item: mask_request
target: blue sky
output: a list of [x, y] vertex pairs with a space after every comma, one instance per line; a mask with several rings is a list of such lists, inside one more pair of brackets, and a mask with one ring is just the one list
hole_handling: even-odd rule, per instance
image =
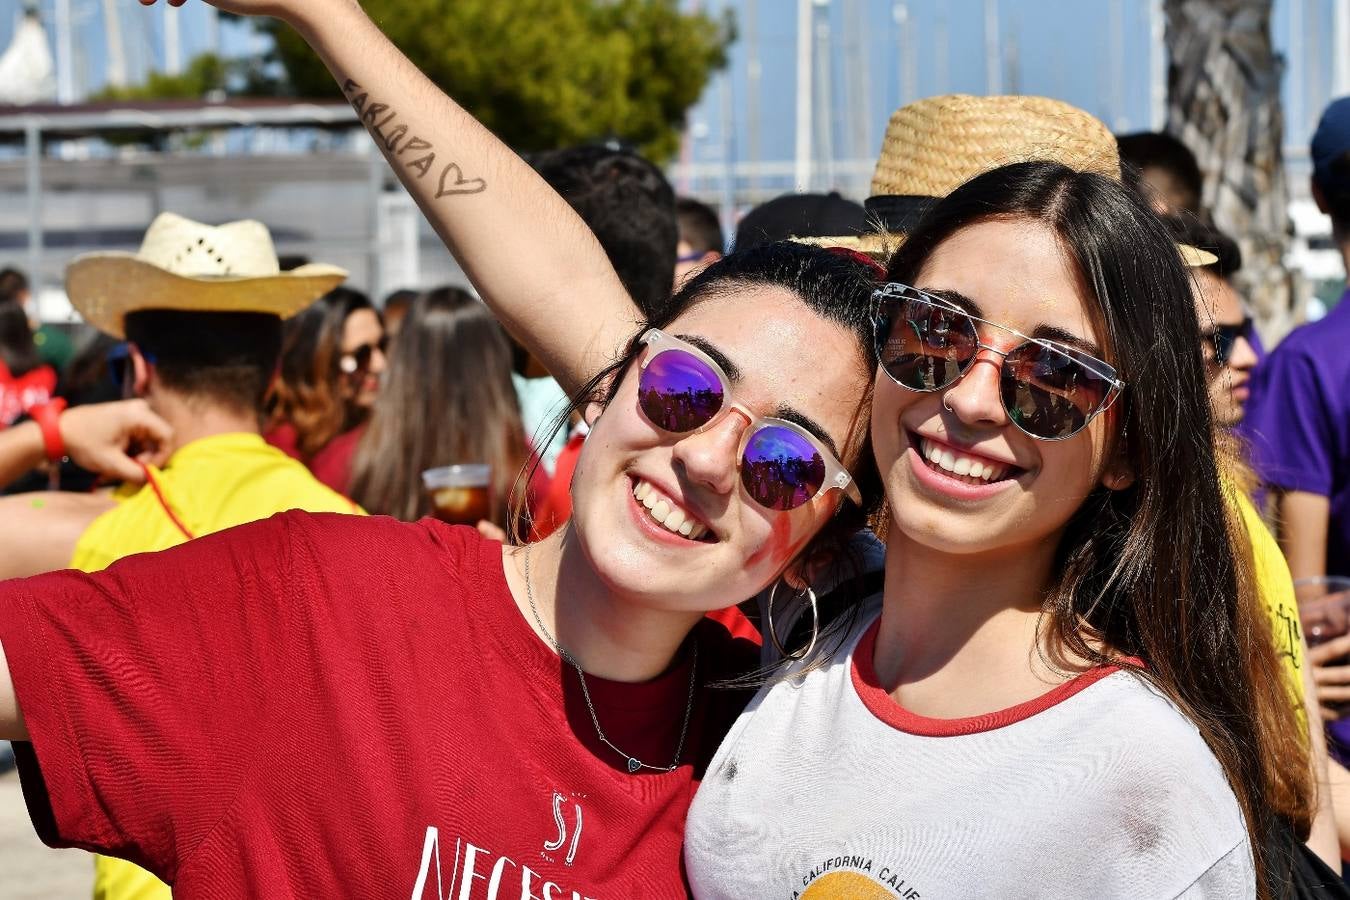
[[[1000, 37], [1018, 61], [1005, 76], [1003, 90], [1054, 96], [1093, 112], [1121, 131], [1150, 127], [1150, 44], [1147, 0], [1000, 0]], [[693, 160], [718, 161], [727, 150], [740, 159], [750, 152], [750, 109], [758, 108], [760, 159], [788, 159], [792, 154], [795, 115], [796, 3], [792, 0], [756, 0], [756, 36], [762, 70], [758, 104], [749, 103], [747, 69], [752, 37], [745, 0], [683, 0], [686, 7], [717, 11], [728, 7], [737, 13], [741, 32], [728, 72], [714, 80], [690, 117], [695, 126], [689, 150]], [[830, 31], [834, 156], [875, 156], [887, 116], [903, 99], [900, 33], [894, 19], [895, 0], [831, 0], [818, 14]], [[917, 96], [953, 91], [986, 92], [985, 0], [908, 0], [915, 54], [912, 69]], [[1288, 49], [1292, 3], [1299, 3], [1305, 24], [1300, 85], [1286, 78], [1287, 144], [1301, 147], [1329, 93], [1331, 81], [1331, 0], [1276, 0], [1273, 24], [1276, 46]], [[147, 11], [130, 0], [118, 0], [133, 75], [161, 65], [163, 16], [179, 15], [185, 58], [207, 48], [207, 10], [196, 0], [171, 13], [163, 6]], [[76, 81], [92, 88], [103, 82], [104, 56], [101, 0], [71, 0], [77, 22]], [[257, 53], [265, 46], [246, 26], [223, 26], [221, 44], [228, 55]], [[21, 0], [0, 0], [0, 46], [7, 44]], [[724, 84], [730, 84], [734, 131], [724, 141], [720, 126]], [[847, 77], [864, 58], [869, 78]], [[55, 0], [40, 0], [49, 22]], [[1118, 91], [1112, 76], [1117, 67], [1125, 76]], [[939, 48], [947, 33], [947, 61], [944, 67]], [[1121, 40], [1114, 44], [1112, 23], [1119, 23]], [[861, 31], [852, 24], [854, 14], [862, 24]], [[865, 105], [865, 114], [847, 115]]]

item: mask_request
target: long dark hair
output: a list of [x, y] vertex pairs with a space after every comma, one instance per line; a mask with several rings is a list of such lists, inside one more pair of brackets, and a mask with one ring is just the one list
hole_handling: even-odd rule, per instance
[[367, 295], [349, 288], [340, 287], [331, 291], [285, 324], [279, 378], [275, 385], [269, 412], [272, 425], [287, 423], [295, 427], [300, 455], [307, 460], [329, 443], [334, 437], [359, 423], [354, 413], [342, 399], [339, 388], [343, 333], [347, 318], [358, 309], [375, 309]]
[[1263, 894], [1268, 892], [1270, 863], [1264, 848], [1277, 816], [1283, 816], [1305, 837], [1312, 819], [1313, 785], [1301, 728], [1276, 655], [1271, 628], [1251, 576], [1250, 543], [1222, 479], [1189, 279], [1165, 226], [1131, 190], [1109, 179], [1048, 163], [1022, 163], [991, 171], [967, 183], [933, 208], [891, 260], [889, 278], [912, 284], [933, 250], [962, 228], [989, 219], [1019, 219], [1039, 223], [1055, 231], [1097, 306], [1090, 311], [1107, 334], [1108, 358], [1128, 386], [1115, 414], [1117, 449], [1136, 477], [1129, 489], [1095, 489], [1065, 528], [1044, 605], [1052, 646], [1093, 662], [1106, 663], [1108, 655], [1138, 656], [1146, 663], [1139, 673], [1160, 688], [1194, 723], [1223, 768], [1245, 816]]
[[528, 458], [527, 444], [511, 376], [511, 348], [503, 331], [482, 303], [461, 289], [445, 287], [417, 296], [396, 338], [384, 384], [353, 461], [350, 492], [353, 499], [369, 511], [410, 521], [430, 513], [430, 503], [422, 489], [420, 473], [429, 468], [459, 463], [491, 463], [497, 504], [493, 520], [505, 527], [511, 489]]
[[[702, 270], [661, 307], [661, 314], [644, 322], [618, 360], [597, 375], [574, 396], [571, 411], [579, 411], [591, 400], [608, 404], [629, 366], [639, 358], [644, 346], [638, 338], [649, 327], [666, 329], [674, 319], [702, 301], [765, 289], [786, 290], [823, 319], [841, 325], [857, 338], [857, 358], [838, 361], [839, 365], [856, 365], [866, 385], [857, 397], [841, 398], [853, 411], [848, 434], [840, 448], [840, 459], [855, 479], [863, 498], [862, 508], [843, 500], [832, 518], [796, 558], [815, 566], [832, 566], [837, 579], [845, 585], [858, 583], [864, 573], [862, 561], [850, 551], [850, 539], [862, 528], [874, 522], [882, 507], [883, 491], [868, 432], [872, 394], [872, 377], [878, 363], [873, 338], [873, 293], [877, 287], [877, 268], [844, 253], [790, 242], [776, 242], [729, 254]], [[855, 603], [833, 610], [827, 624], [824, 609], [815, 666], [827, 662], [847, 634], [860, 607]], [[745, 320], [752, 331], [755, 315], [751, 300], [746, 298]], [[736, 680], [737, 684], [757, 682], [764, 671]], [[794, 652], [807, 642], [805, 636], [787, 648]], [[850, 592], [843, 588], [834, 593], [840, 597]]]
[[35, 343], [29, 319], [21, 301], [21, 295], [28, 291], [28, 279], [15, 269], [7, 268], [0, 271], [0, 359], [14, 377], [19, 377], [43, 365]]

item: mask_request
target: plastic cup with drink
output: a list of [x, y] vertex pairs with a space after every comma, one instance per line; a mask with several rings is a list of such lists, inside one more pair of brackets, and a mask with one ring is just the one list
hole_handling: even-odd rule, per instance
[[1310, 648], [1350, 632], [1350, 578], [1328, 576], [1300, 579], [1295, 582], [1295, 590], [1299, 603], [1299, 614], [1305, 638]]
[[[1350, 578], [1328, 576], [1302, 579], [1295, 582], [1295, 590], [1299, 603], [1299, 614], [1304, 636], [1310, 649], [1350, 633]], [[1350, 762], [1350, 718], [1343, 717], [1327, 723], [1332, 755], [1343, 763]], [[1345, 657], [1324, 664], [1337, 666], [1346, 664]], [[1339, 705], [1323, 703], [1334, 707]]]
[[480, 520], [492, 520], [493, 508], [491, 466], [487, 464], [460, 464], [429, 469], [422, 473], [424, 487], [431, 501], [435, 517], [450, 524], [476, 525]]

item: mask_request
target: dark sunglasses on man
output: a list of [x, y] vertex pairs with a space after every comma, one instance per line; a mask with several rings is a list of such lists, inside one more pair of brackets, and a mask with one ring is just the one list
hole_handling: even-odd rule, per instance
[[[109, 349], [106, 355], [109, 377], [118, 390], [130, 397], [127, 391], [127, 385], [131, 383], [133, 375], [133, 366], [131, 356], [131, 345], [127, 342], [120, 342]], [[153, 354], [142, 352], [142, 358], [152, 365], [157, 364], [157, 357]]]
[[1210, 345], [1213, 351], [1213, 364], [1218, 368], [1227, 367], [1231, 361], [1239, 336], [1251, 344], [1254, 327], [1254, 320], [1248, 315], [1242, 322], [1234, 324], [1219, 324], [1202, 332], [1202, 336]]
[[388, 340], [387, 336], [382, 336], [378, 341], [365, 343], [342, 355], [339, 361], [339, 367], [342, 372], [349, 375], [369, 370], [374, 354], [377, 348], [381, 354], [387, 353]]

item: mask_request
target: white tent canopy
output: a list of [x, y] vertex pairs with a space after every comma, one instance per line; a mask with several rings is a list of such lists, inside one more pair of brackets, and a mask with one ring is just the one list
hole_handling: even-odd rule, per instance
[[24, 105], [53, 100], [56, 96], [55, 70], [47, 36], [35, 12], [25, 12], [17, 26], [10, 45], [0, 57], [0, 104]]

